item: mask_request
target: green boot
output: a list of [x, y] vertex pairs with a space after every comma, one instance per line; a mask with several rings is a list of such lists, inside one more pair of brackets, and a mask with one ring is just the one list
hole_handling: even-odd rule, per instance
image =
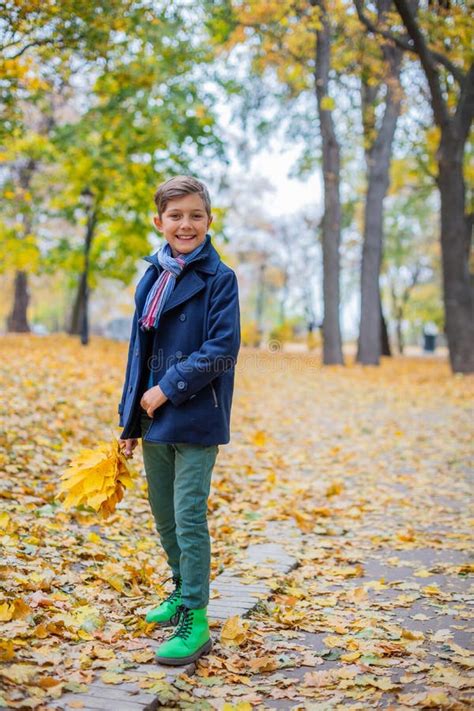
[[174, 576], [173, 574], [172, 578], [175, 585], [175, 590], [169, 595], [165, 599], [159, 606], [147, 612], [145, 619], [147, 623], [155, 623], [163, 627], [176, 625], [179, 618], [178, 608], [182, 603], [181, 593], [182, 585], [182, 580], [180, 576]]
[[178, 628], [156, 651], [156, 661], [161, 664], [178, 666], [187, 664], [196, 660], [209, 651], [212, 647], [207, 616], [207, 607], [196, 609], [191, 609], [182, 604], [179, 608], [180, 615]]

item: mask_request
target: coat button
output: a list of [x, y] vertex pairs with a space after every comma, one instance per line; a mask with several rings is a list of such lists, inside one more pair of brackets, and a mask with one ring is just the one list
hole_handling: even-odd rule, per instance
[[178, 389], [182, 391], [182, 390], [186, 389], [187, 385], [186, 385], [185, 381], [178, 381], [177, 385]]
[[182, 355], [182, 351], [178, 350], [175, 355], [176, 355], [176, 358], [181, 358], [183, 354]]
[[185, 313], [181, 313], [179, 317], [179, 320], [183, 322], [184, 321], [186, 320], [186, 315]]
[[135, 351], [135, 356], [138, 357], [139, 353], [139, 351], [137, 347]]

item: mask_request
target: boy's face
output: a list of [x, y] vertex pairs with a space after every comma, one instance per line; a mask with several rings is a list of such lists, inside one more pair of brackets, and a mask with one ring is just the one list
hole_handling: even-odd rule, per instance
[[161, 217], [155, 215], [153, 219], [156, 227], [164, 236], [170, 245], [173, 257], [191, 252], [204, 242], [207, 231], [213, 218], [208, 216], [203, 202], [199, 194], [190, 194], [169, 201]]

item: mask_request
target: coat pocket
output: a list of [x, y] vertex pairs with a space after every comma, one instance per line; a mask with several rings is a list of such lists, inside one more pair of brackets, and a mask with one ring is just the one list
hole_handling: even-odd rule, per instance
[[[211, 391], [212, 400], [212, 404], [214, 408], [219, 408], [219, 404], [216, 390], [213, 384], [211, 383], [210, 382], [209, 387]], [[190, 396], [188, 401], [191, 401], [198, 396], [204, 397], [204, 394], [206, 390], [206, 388], [204, 388], [200, 391]]]
[[219, 407], [216, 390], [215, 389], [213, 384], [211, 381], [210, 385], [212, 393], [213, 399], [214, 407], [217, 408]]

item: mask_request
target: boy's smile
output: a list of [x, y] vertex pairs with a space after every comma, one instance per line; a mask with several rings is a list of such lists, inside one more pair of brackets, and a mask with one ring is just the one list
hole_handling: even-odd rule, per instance
[[163, 235], [170, 245], [173, 257], [177, 257], [180, 254], [188, 254], [204, 242], [209, 227], [213, 220], [213, 216], [208, 216], [204, 203], [199, 194], [191, 194], [170, 200], [160, 218], [158, 214], [154, 216], [154, 224]]

